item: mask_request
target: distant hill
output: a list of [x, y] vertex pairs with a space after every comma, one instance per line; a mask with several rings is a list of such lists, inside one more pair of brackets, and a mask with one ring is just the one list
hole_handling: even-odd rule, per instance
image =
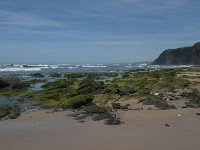
[[156, 65], [200, 65], [200, 42], [199, 42], [190, 47], [186, 47], [174, 49], [168, 49], [161, 53], [159, 57], [151, 64]]

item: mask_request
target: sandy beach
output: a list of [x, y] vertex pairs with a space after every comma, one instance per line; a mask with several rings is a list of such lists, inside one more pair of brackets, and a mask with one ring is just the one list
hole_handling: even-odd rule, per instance
[[[33, 113], [25, 114], [14, 120], [0, 121], [0, 145], [2, 150], [14, 150], [18, 149], [23, 150], [42, 150], [46, 149], [51, 150], [100, 150], [109, 150], [113, 149], [118, 150], [134, 150], [132, 149], [151, 150], [159, 149], [162, 150], [187, 150], [189, 149], [198, 150], [200, 146], [199, 140], [200, 138], [200, 117], [196, 113], [200, 112], [200, 109], [188, 109], [168, 110], [145, 110], [119, 111], [117, 113], [125, 123], [118, 126], [112, 126], [104, 125], [102, 121], [98, 122], [92, 121], [88, 118], [83, 124], [66, 115], [72, 113], [69, 111], [65, 112], [49, 113], [49, 110], [41, 110]], [[166, 127], [165, 124], [167, 124], [171, 127]]]
[[200, 0], [0, 0], [0, 107], [0, 150], [200, 150], [200, 23]]

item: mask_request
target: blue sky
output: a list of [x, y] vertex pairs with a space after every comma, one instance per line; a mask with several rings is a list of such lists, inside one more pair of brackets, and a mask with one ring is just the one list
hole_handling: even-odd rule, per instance
[[108, 0], [0, 0], [0, 63], [120, 63], [127, 62], [150, 61], [154, 60], [162, 51], [168, 48], [173, 48], [191, 45], [200, 40], [200, 1], [198, 0]]

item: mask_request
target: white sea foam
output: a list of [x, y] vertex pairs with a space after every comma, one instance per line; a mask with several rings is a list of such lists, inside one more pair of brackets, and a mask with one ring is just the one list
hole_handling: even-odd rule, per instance
[[147, 66], [147, 64], [145, 63], [141, 64], [139, 65], [141, 66]]
[[191, 65], [150, 65], [149, 68], [156, 69], [164, 68], [167, 69], [167, 68], [169, 69], [172, 68], [170, 69], [177, 68], [189, 68], [193, 66]]
[[126, 68], [133, 68], [133, 66], [126, 66]]
[[39, 71], [42, 69], [40, 68], [2, 68], [1, 67], [0, 72], [11, 72], [24, 71]]
[[73, 69], [78, 68], [76, 66], [74, 67], [71, 66], [66, 68], [71, 69]]
[[60, 67], [59, 65], [50, 65], [49, 67], [53, 69], [56, 69]]
[[112, 64], [115, 66], [120, 66], [120, 64]]
[[86, 68], [106, 68], [108, 66], [103, 65], [105, 66], [101, 65], [81, 65], [81, 67]]
[[97, 70], [99, 67], [99, 70], [107, 70], [107, 68], [110, 68], [115, 67], [112, 69], [118, 69], [121, 71], [125, 69], [142, 68], [156, 69], [165, 68], [180, 68], [191, 67], [190, 65], [172, 66], [174, 65], [169, 66], [155, 65], [149, 65], [145, 63], [135, 64], [131, 64], [131, 63], [129, 64], [108, 64], [110, 65], [102, 64], [76, 64], [78, 65], [72, 64], [4, 64], [0, 65], [0, 72], [20, 72], [25, 71], [23, 72], [38, 71], [43, 70], [52, 71], [55, 69], [60, 69], [64, 71], [67, 69], [73, 70], [74, 69], [80, 70], [81, 71], [85, 69], [88, 70]]

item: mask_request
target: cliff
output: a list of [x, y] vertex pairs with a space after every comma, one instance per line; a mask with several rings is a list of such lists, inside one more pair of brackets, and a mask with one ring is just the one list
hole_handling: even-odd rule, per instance
[[156, 65], [200, 65], [200, 42], [199, 42], [190, 47], [186, 47], [174, 49], [168, 49], [161, 53], [159, 57], [151, 64]]

